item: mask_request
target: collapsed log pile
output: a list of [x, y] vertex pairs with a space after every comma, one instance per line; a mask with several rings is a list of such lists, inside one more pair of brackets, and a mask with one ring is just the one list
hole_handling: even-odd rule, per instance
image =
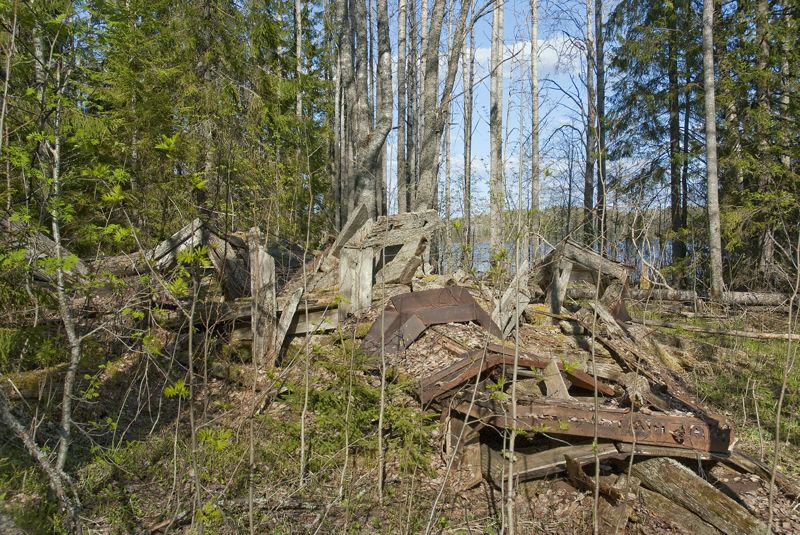
[[[281, 349], [292, 335], [326, 332], [367, 318], [374, 321], [361, 346], [377, 368], [383, 364], [418, 382], [418, 399], [425, 408], [441, 412], [444, 429], [444, 454], [459, 460], [458, 486], [464, 489], [484, 481], [502, 489], [511, 469], [516, 482], [562, 474], [579, 489], [600, 485], [604, 532], [622, 532], [631, 512], [630, 489], [642, 503], [664, 511], [686, 531], [700, 533], [765, 533], [765, 526], [736, 501], [724, 495], [683, 464], [718, 462], [769, 480], [771, 469], [735, 450], [736, 438], [732, 424], [691, 396], [674, 371], [693, 357], [631, 321], [625, 307], [630, 269], [567, 239], [535, 265], [521, 264], [503, 290], [492, 296], [483, 284], [463, 272], [449, 277], [431, 276], [425, 265], [428, 245], [440, 221], [434, 211], [369, 218], [366, 207], [359, 206], [325, 253], [314, 255], [274, 247], [254, 228], [243, 239], [195, 219], [152, 250], [124, 256], [76, 262], [70, 275], [80, 281], [105, 270], [119, 276], [166, 273], [177, 264], [180, 252], [205, 246], [219, 284], [219, 294], [197, 302], [191, 317], [175, 309], [174, 324], [189, 320], [201, 325], [224, 325], [232, 343], [250, 345], [254, 363], [261, 368], [278, 365]], [[38, 233], [27, 241], [30, 258], [53, 255], [53, 243]], [[778, 474], [775, 480], [786, 496], [800, 496], [797, 484]], [[586, 307], [567, 312], [564, 301], [570, 295], [590, 300]], [[598, 462], [606, 479], [596, 482], [582, 467]], [[509, 453], [506, 437], [512, 429], [518, 436], [513, 453]], [[576, 282], [594, 286], [574, 288]], [[514, 333], [519, 344], [508, 343]]]

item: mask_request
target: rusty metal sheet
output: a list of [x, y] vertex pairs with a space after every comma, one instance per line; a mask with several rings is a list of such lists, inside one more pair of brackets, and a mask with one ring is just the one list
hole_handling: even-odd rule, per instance
[[373, 324], [362, 343], [362, 349], [366, 354], [376, 355], [380, 353], [382, 343], [386, 354], [399, 353], [413, 343], [426, 328], [433, 325], [457, 322], [475, 321], [495, 336], [502, 337], [500, 330], [488, 314], [474, 299], [466, 288], [457, 286], [402, 294], [391, 298], [386, 309]]
[[[501, 365], [513, 366], [514, 362], [513, 349], [510, 354], [506, 353], [507, 348], [490, 343], [486, 351], [479, 349], [466, 352], [463, 359], [432, 375], [420, 380], [419, 395], [421, 402], [427, 403], [451, 391], [468, 382], [480, 374], [488, 370]], [[577, 370], [573, 372], [566, 372], [575, 385], [593, 391], [593, 376]], [[536, 358], [520, 353], [518, 363], [520, 367], [534, 369], [543, 369], [549, 364], [549, 360]], [[598, 393], [610, 397], [615, 395], [615, 390], [609, 385], [598, 381]], [[559, 370], [563, 371], [563, 365], [558, 361]]]
[[[558, 369], [566, 374], [574, 385], [589, 391], [594, 391], [594, 377], [588, 373], [578, 369], [572, 370], [565, 369], [562, 361], [556, 361]], [[526, 352], [520, 352], [520, 355], [526, 357], [537, 368], [544, 369], [550, 360], [538, 358]], [[597, 385], [598, 392], [603, 395], [610, 397], [615, 396], [616, 392], [611, 386], [598, 380]], [[489, 344], [488, 349], [495, 352], [513, 356], [514, 354], [514, 349], [501, 346], [497, 344]]]
[[[629, 409], [605, 408], [598, 409], [597, 438], [623, 442], [715, 452], [728, 452], [733, 442], [733, 430], [724, 423], [708, 418], [703, 419], [691, 416], [635, 412]], [[531, 399], [517, 403], [517, 423], [512, 422], [510, 403], [491, 399], [476, 401], [470, 410], [470, 401], [462, 401], [455, 406], [456, 411], [478, 419], [487, 424], [505, 428], [513, 427], [529, 431], [574, 436], [595, 437], [595, 410], [580, 403], [558, 402]]]

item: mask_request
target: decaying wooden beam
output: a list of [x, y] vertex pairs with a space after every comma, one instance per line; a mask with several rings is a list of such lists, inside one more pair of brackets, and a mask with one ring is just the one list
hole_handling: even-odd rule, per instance
[[262, 241], [260, 231], [256, 228], [252, 228], [248, 235], [251, 289], [251, 327], [253, 335], [252, 352], [254, 362], [258, 368], [265, 364], [272, 366], [274, 362], [265, 363], [266, 357], [272, 352], [275, 345], [277, 305], [275, 291], [275, 261], [267, 252]]
[[365, 204], [362, 203], [357, 206], [348, 219], [325, 257], [319, 267], [320, 271], [326, 272], [330, 271], [336, 267], [337, 263], [335, 259], [339, 258], [342, 248], [359, 232], [369, 219], [369, 212]]
[[303, 294], [303, 289], [299, 288], [290, 295], [284, 304], [276, 330], [275, 345], [275, 351], [279, 352], [289, 331], [291, 325], [293, 321]]
[[379, 217], [362, 243], [363, 247], [381, 248], [402, 245], [414, 240], [421, 235], [430, 240], [432, 233], [442, 223], [435, 209], [418, 212], [411, 212]]
[[547, 397], [566, 400], [570, 399], [567, 386], [562, 376], [558, 366], [555, 360], [551, 360], [543, 370], [543, 376], [547, 393]]
[[657, 516], [666, 520], [677, 527], [684, 533], [689, 533], [695, 535], [722, 535], [721, 531], [703, 520], [697, 515], [659, 493], [651, 491], [646, 488], [639, 488], [639, 501], [650, 511]]
[[597, 273], [622, 281], [626, 281], [631, 268], [609, 259], [588, 248], [582, 246], [571, 240], [566, 240], [563, 245], [563, 256], [584, 266]]
[[[24, 247], [26, 251], [26, 259], [31, 262], [45, 258], [57, 258], [57, 250], [55, 241], [40, 232], [29, 234], [29, 228], [27, 224], [20, 221], [5, 220], [0, 220], [0, 227], [5, 235], [5, 229], [10, 228], [10, 232], [4, 237], [3, 241], [10, 237], [9, 247]], [[70, 269], [65, 271], [66, 278], [79, 278], [87, 276], [90, 272], [87, 264], [61, 245], [61, 258], [73, 257], [75, 260], [71, 265]], [[33, 268], [36, 275], [46, 280], [54, 278], [34, 264]]]
[[552, 279], [550, 285], [550, 309], [552, 314], [560, 314], [562, 308], [573, 266], [572, 262], [561, 259], [552, 272]]
[[163, 241], [153, 249], [145, 254], [147, 260], [155, 262], [156, 268], [160, 270], [168, 269], [177, 263], [177, 255], [180, 251], [201, 246], [203, 244], [206, 231], [204, 224], [197, 218]]
[[216, 270], [226, 300], [241, 298], [249, 294], [250, 288], [249, 271], [245, 261], [238, 256], [236, 250], [232, 244], [211, 232], [208, 238], [209, 257]]
[[[595, 456], [595, 449], [591, 443], [569, 446], [550, 447], [546, 449], [537, 448], [516, 448], [514, 454], [514, 470], [515, 480], [524, 481], [558, 473], [564, 471], [566, 465], [565, 454], [582, 464], [594, 462]], [[506, 479], [504, 474], [508, 467], [508, 458], [484, 442], [482, 446], [482, 461], [484, 478], [498, 488], [503, 488]], [[596, 450], [597, 456], [602, 460], [624, 458], [611, 443], [598, 443]]]
[[520, 265], [517, 272], [493, 311], [492, 316], [493, 320], [503, 332], [506, 337], [515, 329], [516, 319], [521, 316], [524, 312], [531, 299], [531, 293], [528, 282], [529, 274], [530, 270], [527, 258]]
[[375, 277], [376, 284], [409, 284], [417, 270], [423, 261], [422, 256], [427, 246], [428, 241], [424, 234], [420, 231], [419, 235], [404, 244], [394, 257], [379, 270]]
[[671, 458], [653, 458], [633, 465], [632, 474], [641, 480], [643, 486], [662, 495], [677, 504], [695, 514], [724, 533], [746, 535], [766, 533], [766, 527], [743, 507], [702, 479], [686, 467]]
[[372, 301], [373, 271], [374, 254], [371, 248], [358, 249], [346, 247], [342, 251], [340, 257], [340, 292], [344, 299], [339, 304], [340, 320], [350, 314], [358, 314], [369, 309]]

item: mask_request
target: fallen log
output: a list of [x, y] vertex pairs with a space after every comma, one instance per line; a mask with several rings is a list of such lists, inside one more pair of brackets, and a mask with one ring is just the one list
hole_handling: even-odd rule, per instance
[[780, 333], [775, 333], [729, 329], [724, 329], [705, 327], [701, 327], [656, 320], [634, 318], [633, 322], [652, 327], [659, 327], [675, 329], [706, 334], [721, 335], [766, 340], [783, 340], [787, 341], [800, 340], [800, 334]]
[[766, 533], [766, 527], [743, 507], [681, 464], [671, 458], [654, 458], [635, 464], [632, 469], [632, 474], [641, 480], [642, 485], [655, 492], [659, 493], [668, 499], [697, 515], [703, 520], [726, 534], [747, 535]]

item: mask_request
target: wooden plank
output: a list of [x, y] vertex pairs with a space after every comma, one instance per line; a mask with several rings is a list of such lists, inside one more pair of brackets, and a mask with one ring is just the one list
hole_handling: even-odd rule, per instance
[[362, 243], [363, 247], [379, 248], [405, 244], [421, 234], [430, 240], [433, 231], [441, 224], [438, 214], [434, 209], [420, 212], [411, 212], [379, 217], [376, 221], [374, 226]]
[[334, 259], [339, 258], [343, 248], [369, 220], [369, 212], [365, 204], [361, 202], [351, 214], [330, 249], [327, 255], [323, 260], [319, 267], [320, 271], [327, 272], [335, 268], [337, 263]]
[[354, 249], [347, 247], [342, 250], [340, 257], [340, 292], [344, 297], [343, 302], [339, 304], [339, 314], [341, 320], [349, 314], [357, 314], [367, 311], [371, 306], [372, 298], [374, 254], [372, 248]]
[[295, 315], [289, 327], [288, 334], [295, 335], [300, 335], [308, 333], [324, 332], [336, 330], [339, 324], [337, 310], [333, 308], [318, 310], [309, 310], [307, 314], [303, 306], [298, 306], [299, 309]]
[[766, 533], [766, 527], [739, 504], [718, 490], [684, 466], [671, 458], [654, 458], [633, 465], [632, 474], [640, 479], [643, 486], [662, 495], [668, 499], [695, 514], [724, 533], [739, 535], [746, 535]]
[[572, 269], [572, 263], [568, 261], [560, 260], [558, 265], [552, 270], [552, 280], [550, 286], [550, 305], [551, 313], [556, 314], [560, 314], [562, 308]]
[[238, 299], [249, 294], [250, 288], [249, 272], [244, 261], [238, 257], [235, 247], [229, 242], [219, 237], [215, 234], [210, 234], [208, 240], [209, 257], [217, 273], [226, 300]]
[[256, 228], [251, 228], [248, 237], [250, 268], [251, 292], [251, 327], [253, 334], [252, 352], [254, 364], [258, 367], [265, 365], [273, 366], [275, 361], [265, 362], [266, 357], [273, 351], [275, 344], [277, 305], [275, 291], [275, 262], [273, 257], [268, 254], [262, 242], [260, 231]]
[[[524, 448], [515, 449], [514, 475], [520, 482], [559, 473], [565, 470], [566, 464], [565, 455], [569, 456], [582, 465], [594, 461], [595, 457], [594, 446], [590, 443], [577, 445], [552, 447], [546, 449]], [[504, 473], [508, 467], [508, 459], [500, 452], [484, 443], [482, 447], [482, 461], [484, 478], [498, 488], [503, 488], [505, 480]], [[611, 443], [598, 443], [597, 448], [597, 456], [601, 459], [624, 458]]]
[[199, 218], [195, 218], [194, 220], [183, 227], [171, 236], [163, 241], [153, 249], [146, 254], [147, 259], [155, 262], [157, 269], [162, 270], [168, 269], [176, 264], [177, 260], [177, 254], [184, 250], [198, 247], [202, 244], [205, 231], [204, 225]]
[[554, 360], [551, 360], [543, 370], [543, 375], [547, 393], [547, 397], [566, 400], [570, 399], [567, 386], [564, 381], [558, 366]]
[[721, 535], [721, 532], [713, 526], [704, 521], [698, 516], [673, 501], [658, 493], [644, 488], [639, 488], [639, 497], [641, 504], [653, 514], [658, 517], [669, 522], [675, 526], [683, 533], [689, 533], [695, 535]]
[[382, 267], [375, 276], [376, 284], [409, 284], [411, 281], [417, 269], [422, 263], [422, 256], [427, 246], [427, 239], [421, 232], [420, 235], [404, 244], [393, 259]]
[[492, 313], [492, 319], [503, 332], [505, 336], [509, 336], [515, 327], [516, 322], [516, 318], [520, 317], [531, 300], [530, 290], [528, 282], [530, 270], [527, 258], [519, 267], [517, 272]]
[[275, 348], [276, 353], [280, 351], [292, 323], [303, 293], [303, 288], [299, 288], [291, 294], [285, 303], [276, 329]]

